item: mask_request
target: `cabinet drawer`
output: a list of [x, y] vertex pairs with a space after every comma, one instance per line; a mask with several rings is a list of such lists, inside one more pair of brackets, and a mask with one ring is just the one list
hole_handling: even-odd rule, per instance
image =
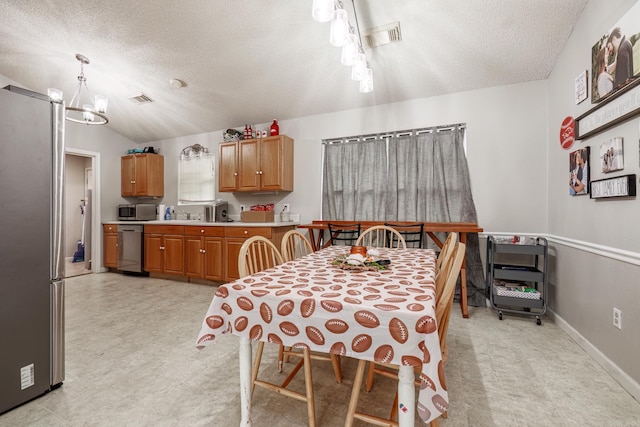
[[179, 225], [144, 225], [144, 233], [161, 234], [166, 234], [183, 235], [184, 233], [185, 226]]
[[220, 226], [185, 226], [185, 232], [184, 230], [185, 235], [194, 236], [219, 237], [224, 236], [224, 227]]
[[272, 229], [269, 227], [225, 227], [225, 233], [224, 231], [226, 237], [245, 237], [262, 236], [266, 238], [270, 239], [272, 235]]
[[103, 224], [103, 231], [106, 233], [116, 233], [117, 231], [117, 225], [115, 224]]

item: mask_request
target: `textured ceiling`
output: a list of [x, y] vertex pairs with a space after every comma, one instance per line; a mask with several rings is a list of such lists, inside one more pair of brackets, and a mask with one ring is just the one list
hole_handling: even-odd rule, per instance
[[[340, 49], [328, 45], [329, 23], [317, 23], [311, 17], [311, 0], [135, 0], [3, 0], [0, 17], [0, 74], [30, 89], [45, 93], [50, 86], [63, 90], [68, 104], [74, 91], [80, 69], [74, 54], [82, 53], [92, 61], [84, 70], [90, 92], [109, 97], [109, 127], [128, 138], [140, 143], [235, 127], [323, 113], [547, 78], [588, 0], [355, 0], [361, 31], [399, 20], [403, 41], [366, 50], [374, 75], [374, 92], [366, 94], [358, 92], [358, 84], [350, 79], [350, 68], [340, 64]], [[156, 102], [139, 106], [127, 99], [143, 93]], [[169, 78], [178, 78], [188, 83], [182, 90], [170, 87]], [[354, 21], [351, 1], [344, 1], [350, 20]]]

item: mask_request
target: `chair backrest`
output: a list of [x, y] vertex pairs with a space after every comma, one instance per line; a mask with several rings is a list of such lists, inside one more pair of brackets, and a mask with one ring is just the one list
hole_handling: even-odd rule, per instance
[[298, 231], [294, 230], [289, 230], [283, 237], [281, 244], [281, 254], [285, 262], [290, 261], [313, 252], [314, 252], [310, 243], [304, 235]]
[[[439, 296], [436, 294], [436, 317], [441, 350], [442, 350], [442, 359], [444, 363], [448, 356], [448, 351], [446, 338], [451, 311], [457, 280], [461, 269], [465, 254], [466, 245], [457, 241], [451, 255], [444, 263], [440, 276], [444, 277], [442, 285], [442, 290]], [[436, 282], [436, 290], [438, 290], [438, 279]]]
[[356, 246], [378, 247], [399, 248], [406, 249], [406, 244], [404, 239], [400, 233], [391, 227], [381, 225], [368, 227], [359, 237], [356, 242]]
[[329, 234], [329, 238], [332, 245], [338, 245], [338, 244], [350, 246], [354, 245], [356, 241], [360, 234], [361, 226], [359, 223], [351, 224], [336, 224], [328, 223]]
[[453, 249], [458, 240], [458, 234], [454, 232], [450, 232], [447, 237], [438, 257], [436, 263], [436, 271], [439, 272], [441, 268], [444, 261], [450, 256]]
[[390, 223], [386, 223], [383, 225], [393, 228], [400, 233], [403, 237], [408, 248], [423, 248], [424, 228], [424, 224], [420, 223], [403, 225]]
[[255, 236], [246, 240], [240, 249], [238, 259], [238, 268], [240, 277], [244, 277], [276, 266], [283, 263], [283, 258], [275, 245], [269, 240], [261, 236]]

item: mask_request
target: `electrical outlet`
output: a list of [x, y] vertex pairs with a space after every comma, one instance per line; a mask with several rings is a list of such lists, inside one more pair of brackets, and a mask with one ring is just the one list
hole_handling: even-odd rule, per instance
[[241, 203], [240, 207], [240, 211], [243, 212], [245, 209], [245, 205], [242, 205]]
[[622, 329], [622, 314], [621, 310], [614, 307], [613, 310], [613, 325], [619, 329]]
[[286, 202], [283, 206], [283, 211], [288, 212], [290, 209], [290, 205], [287, 203]]

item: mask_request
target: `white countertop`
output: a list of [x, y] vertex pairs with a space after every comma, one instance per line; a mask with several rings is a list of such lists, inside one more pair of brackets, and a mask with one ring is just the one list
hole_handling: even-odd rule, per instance
[[235, 221], [231, 222], [208, 222], [197, 220], [153, 220], [151, 221], [107, 221], [102, 224], [143, 225], [178, 225], [201, 226], [214, 226], [237, 227], [272, 227], [295, 226], [301, 224], [298, 222], [268, 222], [264, 223], [248, 222]]

